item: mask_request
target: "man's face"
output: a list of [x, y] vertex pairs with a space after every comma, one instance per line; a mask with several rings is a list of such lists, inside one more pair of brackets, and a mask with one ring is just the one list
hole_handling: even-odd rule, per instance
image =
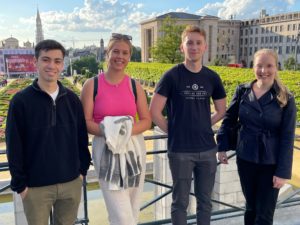
[[203, 36], [197, 32], [189, 32], [191, 33], [187, 33], [186, 38], [185, 36], [184, 40], [181, 45], [181, 51], [184, 53], [185, 59], [193, 62], [201, 61], [202, 59], [202, 57], [207, 47], [206, 42]]
[[41, 50], [38, 59], [35, 59], [35, 61], [39, 76], [39, 79], [44, 82], [56, 82], [58, 79], [64, 67], [64, 63], [63, 54], [61, 50], [57, 49], [54, 50], [50, 50], [46, 51], [45, 50]]

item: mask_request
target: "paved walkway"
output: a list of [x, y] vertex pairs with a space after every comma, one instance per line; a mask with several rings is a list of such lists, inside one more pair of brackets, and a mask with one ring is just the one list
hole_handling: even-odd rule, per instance
[[[275, 212], [274, 221], [273, 225], [300, 225], [300, 205], [296, 206], [277, 209]], [[230, 218], [212, 222], [211, 225], [242, 225], [243, 223], [243, 216], [239, 216], [239, 217]]]

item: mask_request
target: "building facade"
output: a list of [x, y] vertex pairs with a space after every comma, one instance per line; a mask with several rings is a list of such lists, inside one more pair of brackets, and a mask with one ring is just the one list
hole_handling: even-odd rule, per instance
[[300, 52], [299, 40], [300, 36], [300, 12], [296, 12], [283, 14], [279, 14], [271, 16], [267, 15], [265, 10], [262, 10], [260, 17], [261, 18], [241, 21], [240, 29], [239, 58], [246, 61], [247, 66], [252, 66], [253, 62], [253, 54], [259, 49], [264, 48], [268, 48], [273, 49], [277, 51], [279, 56], [279, 62], [283, 67], [283, 62], [290, 57], [295, 57], [297, 62], [300, 62], [299, 54]]
[[203, 59], [203, 64], [210, 64], [216, 59], [223, 59], [230, 63], [243, 63], [246, 67], [251, 67], [253, 63], [253, 55], [256, 50], [263, 48], [271, 48], [278, 52], [280, 65], [283, 66], [283, 61], [290, 57], [296, 58], [297, 62], [300, 62], [300, 45], [299, 41], [300, 37], [300, 12], [296, 12], [276, 15], [272, 16], [267, 15], [265, 10], [262, 10], [259, 18], [247, 20], [233, 20], [235, 19], [223, 20], [214, 16], [201, 16], [185, 13], [180, 13], [174, 12], [165, 14], [146, 21], [141, 22], [141, 36], [142, 62], [151, 62], [151, 55], [150, 48], [154, 46], [157, 38], [162, 36], [160, 30], [163, 20], [168, 16], [176, 20], [176, 23], [187, 25], [197, 25], [205, 30], [207, 35], [208, 50]]

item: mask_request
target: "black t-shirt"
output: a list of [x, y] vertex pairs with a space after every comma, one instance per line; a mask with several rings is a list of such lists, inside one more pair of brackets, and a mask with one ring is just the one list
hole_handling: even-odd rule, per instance
[[215, 72], [203, 66], [200, 72], [194, 73], [186, 69], [185, 64], [178, 64], [165, 73], [159, 82], [155, 91], [157, 93], [168, 98], [166, 105], [167, 109], [168, 125], [168, 150], [171, 152], [201, 152], [209, 150], [216, 146], [214, 135], [211, 124], [210, 98], [215, 100], [225, 98], [226, 94], [220, 78]]

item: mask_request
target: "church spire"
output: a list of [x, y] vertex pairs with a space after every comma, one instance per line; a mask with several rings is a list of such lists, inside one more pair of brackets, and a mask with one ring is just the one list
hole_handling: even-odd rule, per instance
[[39, 12], [39, 10], [37, 7], [36, 25], [36, 43], [37, 45], [40, 41], [44, 40], [43, 30], [42, 28], [42, 24]]

